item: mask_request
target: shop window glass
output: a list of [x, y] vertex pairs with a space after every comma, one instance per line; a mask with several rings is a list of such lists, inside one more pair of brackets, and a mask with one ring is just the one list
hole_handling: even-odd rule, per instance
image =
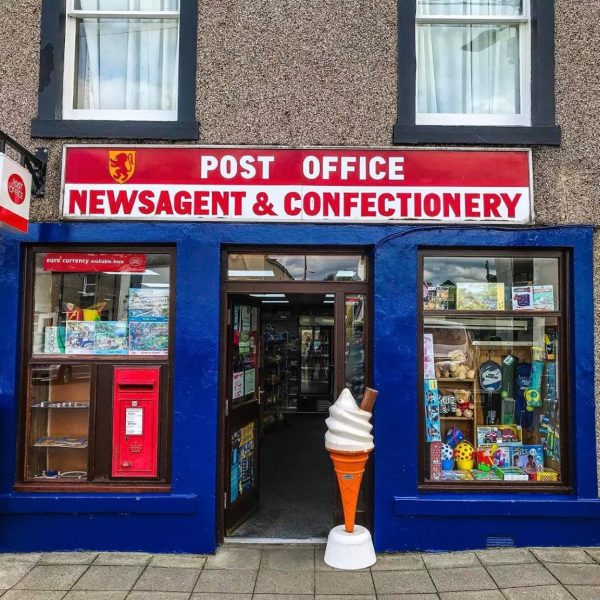
[[561, 446], [561, 426], [564, 432], [565, 399], [561, 393], [564, 370], [562, 316], [559, 310], [559, 275], [560, 257], [484, 257], [447, 257], [425, 256], [423, 260], [423, 370], [424, 462], [423, 481], [500, 485], [508, 483], [520, 483], [533, 487], [543, 483], [564, 483], [565, 448]]
[[35, 263], [33, 331], [32, 347], [34, 355], [62, 354], [75, 356], [94, 355], [166, 356], [168, 352], [170, 280], [170, 256], [165, 254], [105, 253], [71, 253], [51, 252], [36, 254]]
[[362, 294], [346, 294], [345, 299], [345, 321], [344, 325], [345, 331], [345, 386], [349, 388], [359, 404], [362, 399], [365, 387], [365, 344], [364, 333], [365, 329], [366, 297]]
[[227, 276], [229, 280], [299, 281], [367, 281], [366, 257], [359, 255], [309, 255], [244, 254], [230, 253], [228, 257]]

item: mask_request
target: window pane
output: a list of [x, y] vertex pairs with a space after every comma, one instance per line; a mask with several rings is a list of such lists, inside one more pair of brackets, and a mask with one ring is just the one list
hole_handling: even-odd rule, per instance
[[424, 308], [430, 310], [544, 310], [555, 311], [559, 310], [558, 299], [558, 275], [559, 271], [558, 258], [504, 257], [424, 257], [423, 296]]
[[240, 254], [230, 253], [228, 257], [228, 280], [301, 281], [365, 281], [367, 277], [366, 268], [366, 257], [357, 255], [352, 256], [332, 255], [328, 256], [308, 255], [278, 255]]
[[521, 113], [520, 98], [520, 66], [519, 27], [511, 25], [451, 25], [434, 24], [417, 26], [417, 65], [418, 113], [439, 113], [501, 115], [515, 115]]
[[55, 480], [63, 482], [87, 481], [90, 390], [91, 370], [89, 365], [69, 365], [46, 364], [31, 366], [29, 404], [30, 420], [29, 442], [27, 452], [26, 479], [40, 481]]
[[177, 80], [179, 24], [178, 20], [141, 19], [86, 19], [77, 19], [74, 94], [74, 108], [96, 110], [177, 110]]
[[105, 11], [144, 11], [148, 12], [161, 11], [179, 11], [179, 0], [75, 0], [74, 5], [75, 10], [79, 10], [94, 11], [98, 10]]
[[34, 288], [33, 354], [103, 355], [168, 355], [170, 272], [170, 256], [163, 254], [57, 253], [37, 254]]
[[483, 16], [487, 15], [498, 16], [518, 16], [523, 14], [523, 0], [417, 0], [417, 13], [419, 16], [434, 15], [472, 15]]
[[349, 388], [359, 404], [362, 400], [365, 386], [365, 356], [364, 323], [366, 309], [365, 305], [366, 297], [361, 294], [345, 295], [345, 321], [344, 325], [345, 333], [345, 386]]
[[425, 448], [426, 480], [503, 482], [520, 481], [534, 485], [541, 481], [561, 481], [560, 415], [559, 378], [561, 357], [559, 353], [559, 319], [524, 316], [518, 318], [424, 317], [424, 378]]

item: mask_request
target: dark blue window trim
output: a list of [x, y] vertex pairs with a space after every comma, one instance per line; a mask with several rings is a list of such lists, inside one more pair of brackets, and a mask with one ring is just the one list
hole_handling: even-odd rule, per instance
[[62, 89], [64, 42], [66, 10], [64, 0], [42, 0], [40, 64], [38, 99], [38, 117], [32, 121], [32, 137], [53, 138], [101, 138], [134, 139], [197, 140], [199, 127], [195, 113], [196, 89], [197, 16], [197, 0], [187, 0], [180, 4], [180, 30], [178, 114], [178, 121], [132, 121], [62, 120]]
[[394, 128], [393, 141], [397, 144], [444, 143], [534, 145], [532, 144], [559, 145], [561, 138], [560, 127], [555, 125], [554, 72], [554, 0], [531, 0], [531, 32], [532, 36], [531, 53], [532, 78], [531, 83], [531, 126], [508, 127], [494, 126], [433, 126], [417, 125], [415, 121], [416, 75], [415, 21], [416, 9], [416, 0], [398, 0], [398, 77], [397, 122]]

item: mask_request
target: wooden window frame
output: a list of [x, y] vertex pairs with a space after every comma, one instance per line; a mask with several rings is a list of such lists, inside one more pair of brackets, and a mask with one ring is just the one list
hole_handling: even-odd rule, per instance
[[[167, 492], [171, 490], [172, 402], [172, 379], [174, 356], [176, 265], [176, 248], [171, 245], [151, 246], [99, 244], [61, 244], [57, 245], [34, 245], [25, 247], [21, 323], [21, 354], [17, 467], [17, 480], [13, 490], [20, 492], [81, 492], [85, 493], [106, 492], [140, 493]], [[99, 252], [165, 254], [170, 256], [169, 293], [169, 354], [165, 356], [93, 355], [32, 354], [35, 268], [35, 258], [37, 254], [58, 251], [90, 253]], [[35, 481], [26, 479], [26, 466], [29, 420], [28, 404], [31, 366], [47, 364], [89, 364], [91, 368], [88, 452], [88, 480], [79, 482], [68, 481], [64, 483]], [[151, 365], [160, 368], [160, 403], [158, 449], [158, 477], [150, 480], [142, 478], [120, 479], [111, 479], [110, 472], [112, 449], [112, 401], [100, 406], [97, 397], [112, 398], [113, 366], [147, 367]]]
[[[418, 371], [417, 385], [418, 419], [417, 428], [418, 434], [417, 447], [418, 488], [419, 492], [452, 492], [461, 493], [494, 492], [498, 493], [573, 494], [573, 461], [571, 440], [572, 422], [572, 408], [567, 400], [571, 397], [569, 345], [570, 335], [569, 305], [570, 255], [568, 251], [562, 250], [518, 247], [513, 249], [499, 248], [421, 247], [418, 254], [417, 300], [418, 310], [418, 337], [417, 341]], [[561, 425], [561, 481], [557, 483], [551, 482], [509, 482], [487, 483], [479, 481], [425, 481], [427, 443], [424, 434], [425, 413], [422, 400], [424, 379], [423, 346], [424, 316], [469, 317], [550, 317], [558, 319], [559, 341], [559, 421]], [[424, 310], [422, 296], [424, 259], [428, 257], [468, 258], [483, 256], [493, 258], [558, 258], [558, 299], [559, 309], [555, 311], [482, 311]]]

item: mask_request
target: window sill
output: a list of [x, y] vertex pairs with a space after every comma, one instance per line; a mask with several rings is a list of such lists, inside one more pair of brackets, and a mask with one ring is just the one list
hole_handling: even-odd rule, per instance
[[32, 137], [45, 138], [99, 138], [104, 139], [109, 138], [131, 140], [197, 140], [199, 136], [199, 125], [197, 121], [106, 121], [92, 120], [88, 121], [70, 120], [55, 120], [33, 119], [31, 129]]
[[13, 490], [18, 493], [83, 493], [141, 493], [171, 493], [171, 485], [167, 483], [114, 482], [110, 483], [94, 483], [90, 482], [74, 483], [40, 483], [33, 482], [29, 483], [16, 483]]
[[472, 144], [476, 145], [487, 144], [532, 145], [560, 145], [561, 133], [560, 126], [534, 126], [530, 127], [514, 126], [499, 127], [495, 126], [446, 126], [404, 125], [399, 123], [394, 126], [393, 139], [394, 144], [419, 144], [423, 143], [436, 144]]

